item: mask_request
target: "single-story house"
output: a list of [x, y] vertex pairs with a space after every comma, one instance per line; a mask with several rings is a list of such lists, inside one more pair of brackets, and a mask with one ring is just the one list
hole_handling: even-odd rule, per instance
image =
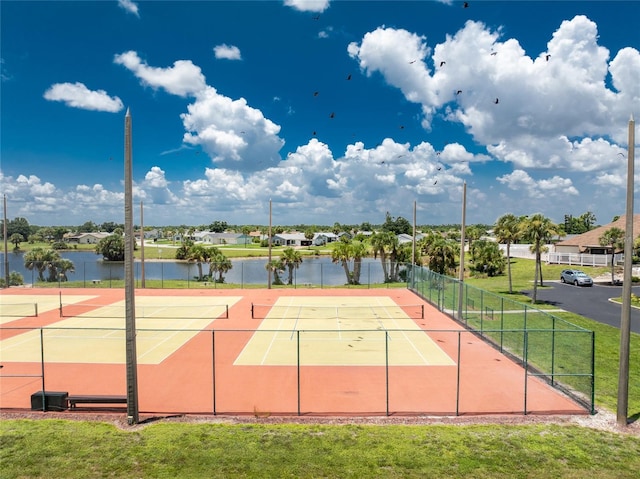
[[226, 233], [204, 232], [196, 232], [193, 236], [195, 242], [216, 245], [223, 245], [227, 244], [236, 245], [244, 245], [252, 243], [252, 237], [242, 233]]
[[68, 234], [63, 237], [64, 241], [71, 244], [97, 244], [104, 238], [108, 237], [112, 233], [100, 232], [91, 232], [89, 233], [84, 233]]
[[318, 232], [313, 235], [312, 244], [315, 246], [321, 246], [338, 240], [339, 236], [331, 232]]
[[281, 233], [272, 236], [271, 242], [273, 246], [309, 246], [313, 243], [305, 237], [304, 233]]
[[[412, 243], [413, 241], [413, 236], [411, 235], [402, 233], [402, 234], [397, 235], [398, 243], [401, 245], [407, 243]], [[416, 241], [420, 241], [425, 235], [421, 233], [416, 233]]]
[[[623, 232], [626, 228], [626, 215], [623, 215], [617, 220], [606, 225], [598, 227], [582, 234], [573, 236], [555, 244], [555, 253], [583, 254], [611, 254], [611, 249], [600, 245], [600, 239], [607, 230], [614, 227], [621, 229]], [[640, 234], [640, 215], [634, 215], [633, 223], [634, 241]]]

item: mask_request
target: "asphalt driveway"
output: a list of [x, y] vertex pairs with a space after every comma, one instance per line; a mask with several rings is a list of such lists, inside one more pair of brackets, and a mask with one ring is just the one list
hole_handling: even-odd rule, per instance
[[[622, 296], [622, 286], [595, 285], [591, 287], [578, 287], [556, 281], [545, 281], [545, 289], [538, 288], [537, 295], [538, 301], [544, 301], [560, 309], [575, 313], [602, 323], [619, 328], [621, 321], [621, 305], [607, 300]], [[640, 334], [640, 309], [631, 308], [631, 331]], [[631, 291], [640, 297], [640, 286], [633, 286]], [[524, 291], [531, 298], [532, 290]]]

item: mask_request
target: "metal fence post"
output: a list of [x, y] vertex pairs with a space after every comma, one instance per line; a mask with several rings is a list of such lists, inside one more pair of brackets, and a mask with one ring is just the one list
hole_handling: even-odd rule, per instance
[[385, 376], [386, 399], [386, 415], [388, 416], [390, 415], [389, 408], [389, 336], [388, 331], [384, 331], [385, 335], [385, 372], [386, 378]]
[[215, 330], [212, 330], [212, 392], [213, 414], [215, 415], [217, 414], [216, 405], [216, 372], [215, 349]]
[[301, 388], [300, 367], [300, 330], [296, 330], [297, 336], [297, 413], [299, 417], [301, 414]]
[[456, 408], [455, 406], [456, 411], [455, 415], [458, 416], [459, 414], [460, 389], [461, 364], [461, 331], [458, 331], [457, 357], [457, 366], [456, 389]]
[[524, 349], [523, 353], [524, 369], [524, 409], [523, 414], [527, 416], [527, 402], [528, 370], [528, 331], [524, 329], [524, 339], [523, 343]]
[[553, 386], [555, 383], [555, 328], [556, 324], [555, 317], [556, 316], [552, 316], [552, 327], [551, 350], [551, 385]]
[[41, 370], [41, 377], [42, 395], [43, 393], [42, 402], [42, 410], [45, 411], [46, 409], [46, 397], [45, 390], [46, 392], [45, 381], [45, 372], [44, 349], [43, 328], [40, 328], [40, 336]]

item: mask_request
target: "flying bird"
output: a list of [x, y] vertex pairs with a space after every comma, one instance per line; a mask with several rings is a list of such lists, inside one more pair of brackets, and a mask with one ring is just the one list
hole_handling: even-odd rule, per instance
[[496, 53], [498, 52], [494, 51], [492, 53], [491, 51], [491, 56], [494, 56], [498, 54]]
[[353, 75], [349, 74], [346, 79], [347, 80], [351, 80], [352, 76]]
[[441, 67], [446, 64], [446, 61], [441, 61], [440, 63], [440, 67]]
[[398, 128], [403, 129], [405, 128], [404, 125], [399, 125], [401, 126]]
[[311, 18], [314, 20], [319, 20], [320, 16], [321, 15], [317, 15]]
[[313, 96], [316, 97], [319, 95], [319, 91], [314, 91]]
[[409, 64], [413, 64], [418, 60], [416, 59], [411, 61], [410, 60]]
[[434, 180], [436, 181], [432, 184], [435, 185], [437, 184], [437, 180]]
[[315, 136], [316, 136], [317, 132], [315, 131], [313, 131], [312, 135]]
[[469, 8], [469, 2], [463, 2], [463, 8]]
[[335, 113], [333, 112], [332, 112], [329, 117], [333, 119], [335, 117]]
[[499, 102], [499, 98], [496, 98], [494, 101], [495, 104], [498, 104]]
[[458, 95], [462, 93], [462, 90], [457, 90], [456, 93], [456, 95]]
[[437, 167], [437, 170], [440, 171], [441, 169], [441, 167]]

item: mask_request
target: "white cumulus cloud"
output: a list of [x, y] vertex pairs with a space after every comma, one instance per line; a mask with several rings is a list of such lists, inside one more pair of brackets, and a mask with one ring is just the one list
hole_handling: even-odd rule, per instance
[[45, 91], [44, 98], [50, 101], [57, 101], [62, 102], [71, 107], [88, 110], [111, 112], [120, 112], [123, 108], [123, 104], [119, 97], [111, 97], [103, 90], [90, 90], [82, 83], [77, 82], [75, 83], [58, 83], [53, 85]]
[[241, 60], [242, 58], [240, 50], [237, 46], [231, 45], [222, 44], [214, 47], [214, 54], [216, 59]]

